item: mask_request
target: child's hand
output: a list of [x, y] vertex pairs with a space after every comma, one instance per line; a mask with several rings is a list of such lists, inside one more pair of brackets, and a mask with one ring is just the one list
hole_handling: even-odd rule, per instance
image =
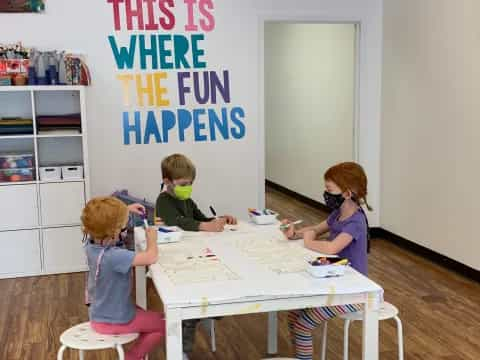
[[152, 242], [156, 243], [158, 238], [158, 232], [156, 228], [152, 226], [151, 226], [146, 229], [146, 234], [147, 242]]
[[133, 266], [147, 266], [152, 264], [156, 262], [158, 258], [157, 232], [157, 229], [154, 227], [149, 226], [146, 230], [146, 234], [147, 244], [145, 251], [137, 252], [132, 263]]
[[283, 225], [287, 225], [290, 224], [286, 229], [284, 228], [281, 230], [285, 236], [286, 238], [291, 240], [294, 236], [295, 232], [295, 225], [294, 225], [290, 223], [292, 222], [287, 219], [285, 219], [281, 221], [282, 226]]
[[203, 222], [201, 223], [199, 228], [201, 231], [212, 232], [222, 232], [226, 223], [226, 220], [222, 218], [217, 218], [209, 222]]
[[237, 223], [237, 219], [234, 217], [230, 215], [225, 215], [220, 218], [222, 218], [226, 220], [226, 224], [231, 225], [236, 225]]
[[162, 218], [158, 217], [155, 217], [154, 221], [154, 225], [156, 226], [160, 226], [165, 225]]
[[145, 214], [146, 210], [144, 206], [138, 203], [134, 203], [127, 206], [129, 212], [141, 215]]

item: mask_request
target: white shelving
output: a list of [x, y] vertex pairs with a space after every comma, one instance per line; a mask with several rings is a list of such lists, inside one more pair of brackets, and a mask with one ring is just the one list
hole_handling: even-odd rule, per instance
[[10, 139], [33, 139], [34, 137], [34, 135], [9, 135], [7, 136], [0, 136], [0, 140], [5, 139], [5, 140]]
[[37, 138], [60, 138], [77, 137], [82, 137], [82, 134], [56, 134], [48, 135], [44, 134], [40, 134], [35, 136]]
[[[20, 86], [0, 87], [0, 117], [31, 117], [33, 121], [33, 134], [0, 135], [0, 155], [10, 153], [31, 153], [34, 157], [34, 181], [0, 182], [0, 243], [4, 251], [0, 252], [0, 278], [40, 275], [57, 273], [83, 271], [87, 270], [82, 244], [80, 221], [81, 211], [90, 194], [90, 188], [87, 143], [87, 119], [85, 99], [85, 86]], [[81, 133], [64, 133], [38, 134], [37, 115], [60, 115], [70, 113], [81, 113]], [[78, 180], [62, 180], [42, 181], [39, 177], [39, 167], [44, 166], [75, 165], [83, 165], [84, 179]]]

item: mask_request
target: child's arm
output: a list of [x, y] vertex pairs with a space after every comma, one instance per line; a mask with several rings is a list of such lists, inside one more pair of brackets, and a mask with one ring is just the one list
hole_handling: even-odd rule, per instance
[[157, 233], [157, 229], [153, 227], [149, 227], [146, 231], [147, 245], [146, 250], [136, 254], [132, 263], [132, 266], [141, 266], [150, 265], [156, 262], [158, 257]]
[[[303, 237], [305, 233], [310, 232], [314, 232], [316, 236], [321, 235], [329, 231], [329, 227], [327, 221], [324, 221], [319, 224], [305, 227], [301, 229], [295, 229], [295, 225], [290, 225], [287, 229], [283, 230], [284, 233], [287, 238], [292, 240], [299, 239]], [[281, 224], [288, 224], [291, 222], [287, 220], [283, 220]]]
[[297, 231], [297, 233], [299, 233], [302, 235], [307, 232], [310, 231], [314, 231], [316, 236], [321, 235], [329, 231], [329, 227], [327, 222], [326, 220], [316, 225], [305, 227]]
[[213, 232], [222, 232], [226, 223], [228, 223], [228, 218], [226, 217], [214, 218], [210, 218], [204, 215], [202, 211], [198, 207], [192, 199], [193, 209], [193, 216], [195, 220], [199, 222], [198, 227], [198, 231]]
[[198, 230], [200, 231], [211, 232], [222, 232], [226, 223], [226, 219], [224, 218], [216, 218], [211, 221], [204, 222], [200, 222]]
[[193, 213], [193, 218], [196, 220], [200, 222], [207, 222], [211, 221], [215, 219], [214, 217], [208, 217], [204, 215], [202, 211], [201, 211], [193, 200], [192, 199]]
[[312, 230], [303, 233], [304, 241], [304, 246], [309, 249], [315, 251], [328, 255], [335, 255], [339, 253], [350, 244], [353, 240], [353, 236], [348, 233], [343, 232], [339, 234], [336, 238], [331, 241], [319, 241], [315, 240], [317, 234]]
[[145, 211], [146, 211], [144, 206], [138, 203], [134, 203], [127, 206], [128, 210], [130, 213], [134, 213], [138, 215], [141, 215], [145, 213]]

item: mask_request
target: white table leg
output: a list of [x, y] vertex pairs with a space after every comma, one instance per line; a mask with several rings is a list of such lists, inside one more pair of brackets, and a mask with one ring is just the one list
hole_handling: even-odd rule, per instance
[[183, 356], [182, 347], [182, 326], [181, 309], [168, 309], [165, 311], [166, 321], [166, 360], [182, 360]]
[[201, 322], [202, 326], [206, 329], [210, 337], [211, 346], [211, 350], [212, 352], [216, 352], [216, 347], [215, 328], [215, 320], [210, 318], [206, 318], [201, 320]]
[[146, 275], [146, 267], [144, 266], [136, 266], [135, 269], [136, 291], [136, 304], [140, 307], [146, 310], [147, 308], [147, 298]]
[[371, 304], [366, 304], [365, 307], [363, 321], [363, 332], [362, 355], [362, 360], [379, 360], [379, 332], [378, 309], [378, 303], [376, 300]]
[[268, 338], [267, 353], [270, 355], [277, 354], [278, 350], [278, 341], [277, 328], [278, 330], [277, 312], [269, 312], [268, 315]]

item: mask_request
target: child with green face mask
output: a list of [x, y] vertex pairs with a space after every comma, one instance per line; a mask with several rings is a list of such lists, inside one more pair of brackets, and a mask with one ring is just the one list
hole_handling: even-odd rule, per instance
[[204, 215], [191, 198], [192, 190], [192, 185], [196, 175], [196, 169], [192, 162], [185, 156], [181, 154], [174, 154], [164, 158], [161, 165], [164, 189], [158, 197], [156, 203], [156, 217], [161, 218], [164, 223], [168, 226], [177, 226], [187, 231], [221, 232], [226, 224], [236, 224], [237, 220], [232, 216], [227, 215], [216, 218], [211, 218]]
[[[194, 164], [185, 156], [181, 154], [174, 154], [164, 158], [161, 164], [163, 183], [163, 190], [157, 198], [155, 211], [156, 220], [161, 221], [168, 226], [177, 226], [187, 231], [221, 232], [226, 224], [236, 224], [237, 220], [232, 216], [227, 215], [216, 218], [212, 218], [206, 217], [191, 198], [192, 190], [192, 185], [196, 176], [196, 170]], [[197, 319], [182, 321], [183, 343], [184, 359], [188, 359], [188, 355], [192, 352], [196, 328], [199, 321]]]

